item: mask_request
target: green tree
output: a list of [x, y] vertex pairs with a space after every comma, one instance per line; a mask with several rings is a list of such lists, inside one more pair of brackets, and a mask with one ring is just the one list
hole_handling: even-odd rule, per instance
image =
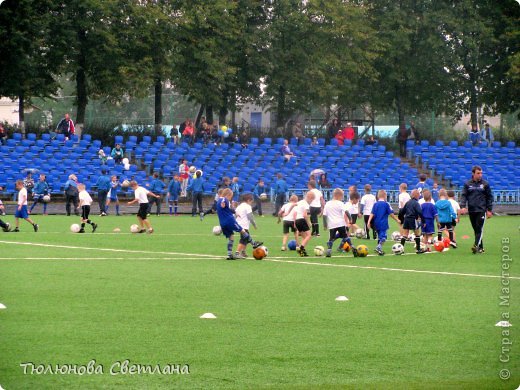
[[57, 59], [58, 52], [50, 34], [50, 28], [53, 23], [50, 13], [50, 1], [44, 0], [36, 2], [26, 0], [3, 2], [0, 6], [0, 60], [0, 96], [6, 96], [19, 99], [19, 119], [21, 131], [25, 133], [25, 116], [24, 107], [32, 98], [49, 96], [57, 90], [58, 86], [55, 80]]

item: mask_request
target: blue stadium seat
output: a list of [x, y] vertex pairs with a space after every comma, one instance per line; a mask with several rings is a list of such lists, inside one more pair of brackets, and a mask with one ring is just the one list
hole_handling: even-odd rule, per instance
[[119, 135], [116, 135], [114, 138], [114, 142], [115, 144], [119, 144], [122, 145], [123, 143], [123, 136]]

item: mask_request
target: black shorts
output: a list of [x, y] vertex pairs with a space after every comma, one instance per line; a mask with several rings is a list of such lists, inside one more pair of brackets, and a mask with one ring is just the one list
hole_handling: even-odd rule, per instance
[[81, 216], [83, 220], [85, 220], [89, 219], [90, 209], [90, 205], [85, 205], [83, 206], [82, 207], [82, 214]]
[[442, 222], [441, 221], [439, 231], [444, 230], [452, 231], [453, 230], [453, 226], [451, 222], [444, 223]]
[[352, 224], [356, 224], [356, 223], [358, 216], [357, 214], [351, 214], [351, 219], [352, 223], [351, 221]]
[[294, 226], [294, 222], [292, 221], [283, 221], [283, 234], [287, 234], [291, 231], [292, 232], [296, 232], [296, 228]]
[[348, 237], [348, 233], [347, 235], [348, 229], [345, 227], [347, 226], [342, 226], [340, 227], [329, 229], [329, 241], [333, 241], [337, 238], [343, 239], [344, 238]]
[[306, 220], [307, 219], [297, 219], [295, 222], [296, 229], [300, 232], [305, 232], [310, 231], [310, 228]]
[[455, 227], [457, 224], [456, 219], [453, 219], [451, 223], [452, 227]]
[[404, 221], [403, 225], [403, 229], [408, 230], [415, 230], [419, 229], [419, 226], [416, 219], [405, 218]]
[[144, 220], [147, 219], [148, 208], [149, 204], [147, 203], [142, 203], [139, 205], [139, 209], [137, 213], [137, 216]]
[[[243, 245], [247, 245], [249, 243], [247, 239], [244, 239], [241, 235], [240, 241], [239, 239], [239, 243]], [[249, 230], [248, 229], [244, 229], [246, 233], [250, 234], [249, 233]]]

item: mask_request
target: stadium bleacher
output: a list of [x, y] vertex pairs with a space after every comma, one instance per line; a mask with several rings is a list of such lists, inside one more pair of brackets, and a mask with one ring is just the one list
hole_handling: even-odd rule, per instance
[[[158, 172], [168, 182], [177, 171], [180, 160], [185, 158], [191, 164], [203, 170], [206, 183], [206, 194], [213, 194], [217, 184], [223, 176], [238, 176], [244, 191], [252, 191], [259, 178], [264, 178], [268, 189], [279, 172], [283, 174], [290, 188], [304, 188], [312, 170], [319, 168], [325, 171], [332, 186], [345, 188], [353, 184], [361, 188], [368, 182], [375, 189], [396, 190], [402, 181], [414, 186], [417, 182], [419, 171], [406, 163], [382, 145], [365, 145], [360, 142], [341, 146], [325, 144], [325, 139], [318, 139], [319, 146], [311, 146], [308, 141], [298, 146], [295, 139], [290, 139], [291, 147], [297, 158], [286, 162], [279, 152], [284, 138], [252, 138], [248, 148], [243, 148], [238, 144], [224, 144], [220, 145], [195, 143], [192, 147], [185, 143], [177, 145], [161, 136], [154, 141], [148, 135], [140, 141], [133, 135], [126, 140], [119, 136], [114, 141], [125, 146], [125, 154], [132, 162], [128, 170], [110, 160], [103, 166], [97, 152], [102, 148], [101, 142], [86, 134], [82, 138], [66, 141], [62, 138], [51, 139], [46, 133], [39, 139], [33, 134], [28, 134], [25, 139], [17, 132], [6, 144], [0, 147], [0, 162], [5, 169], [0, 173], [0, 186], [4, 187], [3, 195], [14, 194], [14, 181], [24, 177], [23, 170], [34, 169], [47, 174], [47, 180], [54, 194], [61, 193], [69, 174], [73, 173], [92, 191], [102, 168], [108, 169], [110, 175], [116, 175], [124, 179], [134, 179], [143, 184], [153, 172]], [[433, 146], [423, 140], [420, 145], [409, 144], [409, 156], [426, 169], [448, 181], [456, 188], [461, 186], [468, 177], [472, 165], [478, 164], [483, 166], [486, 178], [495, 189], [518, 189], [520, 185], [520, 150], [513, 142], [503, 146], [495, 142], [494, 147], [474, 147], [467, 144], [459, 145], [453, 141], [446, 145], [438, 140]], [[110, 147], [104, 147], [105, 154], [110, 155]], [[428, 179], [429, 185], [433, 184], [432, 179]]]

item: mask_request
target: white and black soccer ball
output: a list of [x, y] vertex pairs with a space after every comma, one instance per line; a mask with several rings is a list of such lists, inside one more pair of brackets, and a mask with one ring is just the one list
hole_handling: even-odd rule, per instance
[[314, 249], [314, 254], [319, 257], [324, 255], [325, 251], [324, 247], [322, 246], [316, 246]]
[[393, 241], [399, 241], [401, 240], [401, 236], [400, 232], [396, 231], [394, 231], [391, 235]]
[[136, 224], [132, 224], [130, 228], [131, 233], [138, 233], [139, 231], [140, 230], [138, 225]]
[[194, 166], [190, 166], [189, 168], [189, 172], [193, 174], [194, 173], [196, 172], [197, 168]]
[[222, 234], [222, 231], [221, 226], [217, 225], [215, 226], [214, 226], [212, 230], [213, 234], [217, 236]]
[[396, 255], [400, 255], [404, 253], [404, 249], [403, 245], [399, 243], [394, 243], [392, 247], [392, 252]]
[[361, 237], [365, 236], [365, 232], [360, 228], [358, 228], [355, 233], [356, 238], [363, 238]]
[[81, 228], [79, 224], [72, 224], [70, 227], [71, 232], [76, 233], [78, 233], [79, 232]]
[[6, 222], [5, 223], [6, 226], [3, 229], [4, 232], [9, 232], [11, 231], [11, 227], [10, 223]]
[[51, 199], [50, 195], [44, 195], [42, 199], [44, 203], [49, 203]]
[[267, 193], [261, 193], [259, 196], [260, 200], [264, 201], [268, 199], [268, 197]]

